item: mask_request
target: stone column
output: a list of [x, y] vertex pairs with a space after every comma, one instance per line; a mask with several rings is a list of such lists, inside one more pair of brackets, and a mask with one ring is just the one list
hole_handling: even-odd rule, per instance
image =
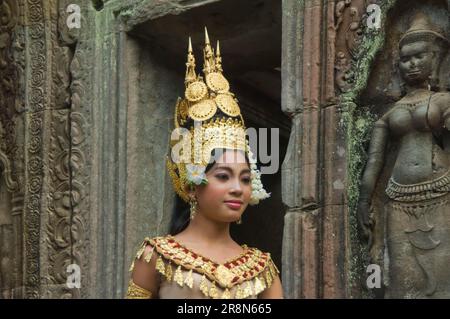
[[286, 297], [293, 298], [344, 298], [358, 295], [351, 292], [353, 282], [350, 277], [352, 256], [351, 251], [351, 228], [348, 198], [349, 194], [348, 151], [349, 133], [344, 124], [345, 120], [351, 116], [340, 102], [335, 85], [339, 78], [335, 77], [337, 40], [341, 25], [345, 23], [346, 30], [340, 32], [343, 37], [352, 22], [348, 16], [360, 16], [364, 1], [353, 1], [351, 5], [349, 1], [296, 1], [284, 0], [283, 5], [283, 58], [282, 77], [283, 83], [282, 108], [292, 119], [292, 132], [287, 154], [283, 166], [283, 199], [288, 208], [285, 220], [283, 247], [283, 280]]

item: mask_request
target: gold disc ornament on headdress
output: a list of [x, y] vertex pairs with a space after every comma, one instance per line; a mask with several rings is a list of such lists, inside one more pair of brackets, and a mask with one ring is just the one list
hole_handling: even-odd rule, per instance
[[214, 103], [214, 101], [209, 99], [205, 99], [191, 106], [188, 112], [189, 116], [194, 120], [199, 121], [204, 121], [210, 118], [216, 113], [217, 109], [216, 103]]
[[203, 82], [199, 81], [195, 81], [195, 82], [188, 84], [190, 85], [186, 88], [185, 95], [186, 99], [190, 101], [191, 102], [196, 102], [200, 101], [206, 97], [208, 93], [208, 91], [207, 87]]
[[220, 94], [216, 96], [215, 101], [220, 109], [221, 109], [221, 111], [230, 116], [234, 117], [240, 115], [240, 109], [237, 103], [233, 97], [229, 94]]
[[260, 200], [269, 196], [262, 187], [260, 179], [260, 173], [256, 168], [256, 160], [252, 154], [246, 138], [246, 130], [239, 106], [234, 94], [230, 92], [230, 87], [229, 83], [223, 74], [222, 59], [218, 41], [215, 52], [211, 46], [208, 34], [205, 27], [205, 45], [203, 51], [203, 70], [204, 78], [195, 72], [195, 60], [190, 37], [189, 40], [186, 67], [184, 98], [179, 98], [175, 108], [175, 129], [185, 128], [181, 140], [175, 143], [171, 140], [171, 155], [167, 160], [167, 166], [176, 192], [184, 201], [189, 202], [186, 186], [193, 183], [198, 185], [199, 178], [211, 159], [211, 154], [214, 149], [227, 149], [240, 150], [246, 153], [251, 165], [252, 177], [252, 193], [251, 204], [256, 204]]

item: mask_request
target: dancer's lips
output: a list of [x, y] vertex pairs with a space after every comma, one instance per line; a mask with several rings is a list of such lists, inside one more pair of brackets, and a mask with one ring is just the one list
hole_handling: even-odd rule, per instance
[[242, 201], [238, 200], [227, 200], [229, 201], [225, 201], [225, 204], [230, 208], [236, 210], [240, 209], [243, 203]]

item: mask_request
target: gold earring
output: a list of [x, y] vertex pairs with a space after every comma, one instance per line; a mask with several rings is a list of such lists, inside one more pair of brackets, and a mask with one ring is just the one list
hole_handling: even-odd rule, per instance
[[192, 201], [191, 199], [190, 206], [190, 219], [192, 220], [195, 216], [197, 208], [197, 201], [198, 200], [194, 199]]
[[242, 218], [240, 217], [236, 222], [236, 224], [240, 225], [241, 223], [242, 225]]

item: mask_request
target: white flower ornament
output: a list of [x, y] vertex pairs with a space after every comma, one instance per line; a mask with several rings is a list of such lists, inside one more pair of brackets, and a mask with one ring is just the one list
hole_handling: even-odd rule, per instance
[[248, 154], [248, 155], [250, 163], [251, 174], [252, 188], [252, 192], [249, 203], [251, 205], [255, 205], [259, 203], [259, 201], [267, 198], [270, 197], [270, 193], [267, 193], [265, 189], [263, 187], [261, 180], [261, 174], [256, 165], [256, 159], [251, 151], [247, 140]]
[[208, 183], [208, 181], [205, 174], [206, 167], [202, 165], [187, 164], [186, 166], [187, 172], [187, 179], [189, 184], [191, 185], [193, 184], [197, 185], [206, 184]]

